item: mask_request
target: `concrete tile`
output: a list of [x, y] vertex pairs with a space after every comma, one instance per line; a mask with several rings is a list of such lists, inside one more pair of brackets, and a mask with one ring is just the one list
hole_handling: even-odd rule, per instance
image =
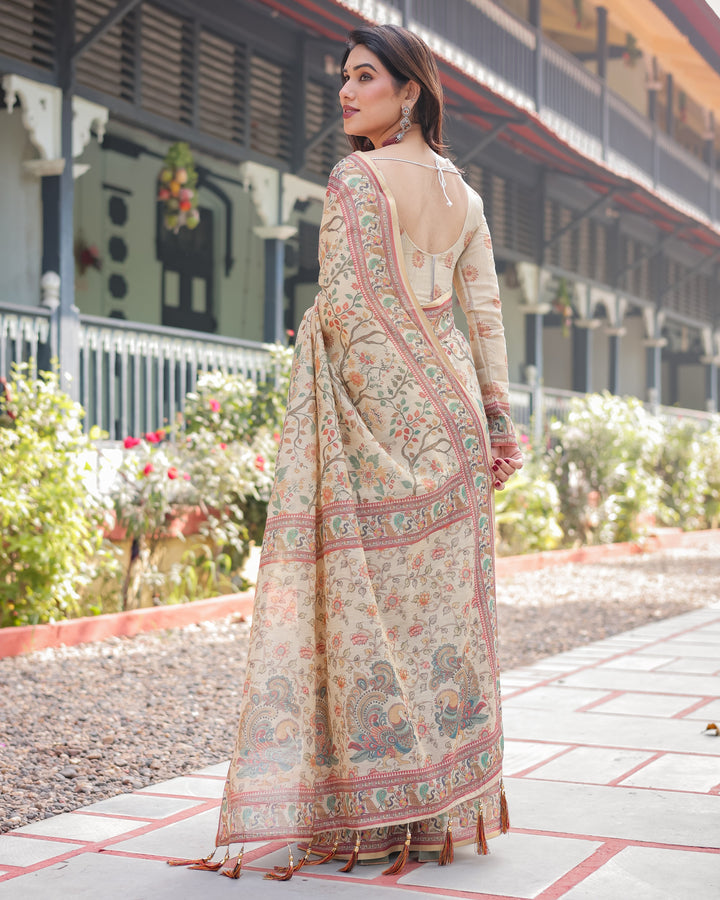
[[[622, 782], [622, 786], [635, 786], [659, 789], [706, 792], [720, 783], [720, 762], [717, 757], [673, 754], [667, 754], [634, 773]], [[720, 808], [716, 816], [716, 821], [720, 822]], [[718, 839], [720, 842], [720, 824], [718, 824]], [[717, 805], [720, 807], [720, 798]]]
[[682, 675], [675, 673], [657, 671], [651, 672], [630, 672], [596, 667], [568, 675], [563, 683], [569, 687], [588, 689], [592, 688], [597, 689], [650, 692], [656, 693], [683, 694], [691, 697], [706, 696], [716, 696], [719, 685], [718, 679], [711, 676], [695, 675]]
[[636, 654], [629, 654], [601, 663], [599, 667], [604, 668], [618, 669], [634, 671], [650, 671], [673, 661], [675, 657], [669, 656], [654, 656]]
[[527, 777], [570, 782], [577, 782], [591, 784], [606, 784], [628, 772], [636, 766], [652, 758], [652, 755], [646, 752], [611, 749], [607, 748], [577, 747], [560, 757], [535, 770]]
[[561, 710], [575, 710], [587, 704], [602, 698], [605, 692], [601, 690], [589, 690], [553, 685], [547, 685], [534, 688], [514, 697], [509, 698], [503, 702], [503, 707], [528, 707], [538, 710], [556, 711]]
[[70, 843], [50, 841], [28, 838], [21, 838], [3, 834], [0, 838], [0, 865], [15, 866], [29, 866], [78, 849], [82, 845]]
[[637, 693], [628, 692], [620, 696], [612, 698], [588, 711], [593, 714], [617, 714], [637, 716], [649, 716], [671, 718], [677, 713], [687, 708], [701, 698], [663, 694]]
[[692, 643], [672, 640], [650, 648], [645, 648], [638, 650], [638, 654], [659, 655], [677, 657], [693, 657], [708, 658], [717, 653], [720, 642], [700, 643]]
[[506, 776], [513, 775], [546, 760], [560, 752], [569, 749], [568, 745], [548, 743], [543, 743], [524, 741], [506, 740], [504, 750], [503, 772]]
[[661, 667], [663, 672], [679, 672], [685, 674], [713, 674], [717, 677], [720, 672], [720, 661], [717, 656], [713, 658], [701, 658], [701, 657], [677, 659]]
[[720, 892], [720, 857], [715, 854], [665, 849], [638, 847], [630, 847], [621, 851], [583, 881], [563, 895], [563, 900], [616, 900], [620, 898], [631, 898], [635, 900], [678, 900], [685, 897], [694, 900], [716, 900]]
[[684, 717], [684, 719], [701, 720], [707, 722], [717, 721], [720, 716], [720, 699], [716, 700], [713, 700], [697, 710]]
[[[331, 862], [320, 867], [308, 874], [319, 874], [325, 877], [363, 881], [371, 881], [381, 876], [383, 868], [387, 868], [387, 864], [383, 865], [356, 865], [351, 873], [346, 874], [339, 871], [343, 864], [342, 862]], [[248, 866], [271, 870], [274, 866], [286, 866], [288, 862], [288, 851], [286, 846], [278, 850], [273, 851], [252, 861]], [[297, 844], [293, 844], [293, 858], [296, 863], [304, 855], [298, 848]]]
[[25, 833], [29, 834], [95, 842], [115, 837], [143, 826], [143, 823], [101, 816], [85, 815], [81, 813], [66, 813], [18, 828], [17, 833]]
[[[696, 720], [685, 718], [670, 720], [659, 718], [604, 714], [559, 711], [550, 716], [547, 711], [506, 705], [503, 715], [506, 739], [510, 740], [517, 736], [529, 741], [576, 744], [605, 747], [614, 746], [626, 749], [653, 751], [692, 752], [707, 754], [720, 754], [720, 741], [711, 739], [704, 735]], [[717, 720], [720, 716], [710, 717], [704, 714], [704, 723]]]
[[512, 825], [516, 828], [564, 834], [581, 834], [599, 838], [612, 838], [692, 847], [709, 846], [716, 848], [720, 842], [720, 835], [704, 831], [698, 823], [718, 822], [718, 796], [665, 791], [649, 791], [630, 788], [543, 781], [527, 778], [507, 778], [505, 782]]
[[206, 799], [217, 799], [222, 798], [224, 787], [224, 781], [212, 778], [195, 778], [188, 776], [182, 776], [141, 789], [136, 793], [141, 794], [150, 793], [173, 794]]
[[229, 761], [226, 761], [208, 766], [192, 774], [211, 776], [226, 778], [229, 767]]
[[132, 816], [137, 818], [160, 819], [192, 808], [198, 805], [196, 801], [162, 797], [144, 796], [137, 793], [121, 795], [104, 800], [83, 808], [83, 812], [92, 812], [110, 815]]
[[591, 841], [539, 835], [514, 834], [491, 841], [491, 853], [484, 857], [478, 857], [471, 846], [455, 850], [455, 860], [450, 867], [426, 864], [400, 878], [399, 884], [447, 890], [472, 892], [518, 898], [533, 898], [592, 854], [601, 844]]
[[171, 824], [163, 826], [146, 833], [112, 845], [113, 850], [164, 857], [195, 858], [207, 856], [215, 844], [219, 813], [218, 809], [212, 809]]
[[[51, 898], [67, 898], [73, 900], [188, 900], [201, 896], [203, 900], [236, 900], [240, 896], [250, 896], [255, 900], [310, 900], [337, 900], [339, 891], [337, 880], [303, 876], [300, 872], [291, 881], [281, 883], [264, 881], [261, 872], [244, 871], [239, 882], [210, 873], [171, 867], [160, 861], [114, 856], [110, 853], [87, 853], [68, 861], [0, 883], [0, 900], [47, 900]], [[410, 890], [402, 891], [392, 887], [374, 885], [371, 889], [373, 900], [428, 900], [428, 894]], [[368, 887], [361, 883], [343, 882], [341, 893], [343, 900], [368, 900]]]

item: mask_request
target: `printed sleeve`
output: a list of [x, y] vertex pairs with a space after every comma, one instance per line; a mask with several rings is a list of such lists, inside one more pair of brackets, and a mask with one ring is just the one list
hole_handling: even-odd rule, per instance
[[470, 345], [480, 386], [492, 445], [517, 443], [510, 415], [508, 375], [506, 345], [491, 238], [485, 217], [481, 212], [481, 221], [459, 258], [454, 273], [454, 284], [457, 295], [467, 320]]

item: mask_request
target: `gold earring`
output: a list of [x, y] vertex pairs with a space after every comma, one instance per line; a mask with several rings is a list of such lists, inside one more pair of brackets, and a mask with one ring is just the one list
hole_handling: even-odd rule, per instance
[[402, 117], [400, 123], [400, 130], [395, 138], [395, 142], [400, 142], [411, 126], [410, 115], [412, 108], [406, 104], [401, 107]]

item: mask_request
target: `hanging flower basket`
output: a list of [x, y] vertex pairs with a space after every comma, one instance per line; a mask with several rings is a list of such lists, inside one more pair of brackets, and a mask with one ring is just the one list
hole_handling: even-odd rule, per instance
[[164, 225], [168, 230], [177, 233], [181, 227], [196, 228], [200, 221], [196, 188], [198, 177], [192, 153], [186, 143], [178, 142], [171, 146], [165, 158], [162, 169], [159, 174], [159, 182], [157, 198], [165, 204]]
[[638, 46], [636, 38], [630, 33], [626, 33], [626, 41], [623, 50], [622, 58], [625, 64], [630, 67], [634, 67], [635, 63], [643, 56], [642, 52]]

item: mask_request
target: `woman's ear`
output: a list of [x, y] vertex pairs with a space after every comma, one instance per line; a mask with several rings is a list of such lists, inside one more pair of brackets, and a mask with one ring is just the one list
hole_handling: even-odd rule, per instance
[[420, 97], [421, 90], [417, 82], [410, 80], [404, 85], [403, 92], [403, 100], [409, 102], [414, 105]]

